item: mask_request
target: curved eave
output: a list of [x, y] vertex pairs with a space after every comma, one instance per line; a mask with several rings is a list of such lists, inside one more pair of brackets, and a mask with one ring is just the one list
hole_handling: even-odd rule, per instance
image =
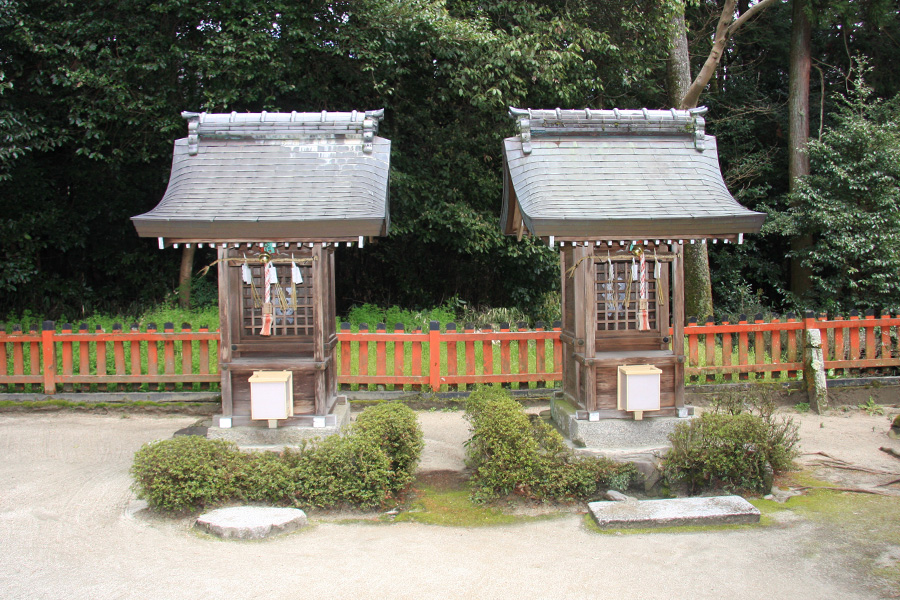
[[186, 138], [175, 142], [171, 177], [164, 197], [152, 211], [131, 218], [140, 237], [158, 237], [182, 242], [299, 241], [329, 240], [386, 235], [389, 229], [389, 178], [390, 140], [374, 137], [371, 152], [364, 152], [361, 137], [341, 136], [324, 139], [298, 140], [203, 140], [197, 153], [191, 153]]
[[646, 137], [599, 135], [571, 137], [544, 137], [532, 139], [530, 152], [524, 152], [520, 138], [509, 138], [504, 141], [504, 200], [501, 212], [501, 226], [506, 235], [521, 234], [523, 226], [534, 236], [579, 239], [665, 239], [731, 238], [747, 233], [758, 233], [765, 219], [764, 214], [751, 211], [739, 204], [728, 191], [720, 173], [714, 137], [706, 136], [704, 149], [700, 152], [688, 138], [650, 136]]

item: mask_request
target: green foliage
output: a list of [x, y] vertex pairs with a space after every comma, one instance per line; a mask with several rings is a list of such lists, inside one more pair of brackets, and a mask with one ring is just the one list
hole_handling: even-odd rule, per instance
[[302, 506], [327, 507], [346, 505], [358, 506], [362, 508], [380, 506], [389, 499], [393, 480], [393, 473], [391, 469], [391, 459], [378, 441], [370, 437], [351, 434], [344, 436], [331, 436], [303, 452], [295, 470], [296, 483], [295, 502]]
[[419, 311], [404, 309], [396, 305], [384, 308], [371, 303], [367, 303], [351, 308], [345, 318], [338, 321], [350, 322], [352, 330], [357, 330], [360, 324], [365, 323], [372, 332], [378, 323], [385, 323], [387, 330], [392, 330], [397, 323], [402, 323], [406, 332], [414, 331], [418, 328], [427, 331], [431, 321], [437, 321], [443, 325], [456, 319], [455, 311], [445, 305]]
[[419, 461], [424, 444], [423, 433], [415, 413], [410, 407], [398, 402], [392, 402], [369, 407], [358, 416], [353, 426], [354, 435], [370, 438], [380, 445], [390, 458], [391, 482], [388, 487], [392, 493], [400, 492], [413, 481], [415, 468]]
[[889, 102], [879, 102], [861, 76], [865, 67], [861, 64], [851, 92], [842, 98], [835, 125], [827, 128], [819, 141], [811, 142], [809, 148], [812, 174], [801, 182], [795, 196], [797, 229], [813, 237], [812, 245], [796, 254], [811, 271], [813, 286], [810, 297], [816, 306], [832, 310], [872, 308], [890, 308], [900, 305], [900, 279], [895, 275], [900, 269], [900, 95]]
[[871, 396], [866, 403], [858, 405], [858, 408], [863, 411], [870, 416], [883, 415], [884, 413], [883, 407], [877, 404]]
[[508, 391], [498, 387], [481, 387], [470, 395], [466, 405], [466, 417], [471, 423], [473, 434], [466, 447], [469, 466], [473, 469], [472, 484], [472, 499], [482, 502], [493, 500], [513, 494], [544, 500], [586, 499], [596, 495], [598, 490], [611, 488], [624, 489], [638, 476], [633, 465], [619, 463], [599, 457], [577, 457], [565, 444], [560, 433], [541, 419], [530, 419], [521, 406]]
[[237, 482], [244, 458], [234, 443], [218, 440], [209, 440], [196, 436], [182, 436], [146, 444], [137, 452], [130, 471], [140, 498], [146, 499], [152, 508], [165, 511], [185, 511], [220, 503], [233, 496], [238, 492]]
[[807, 402], [799, 402], [795, 404], [794, 408], [800, 413], [805, 413], [809, 412], [810, 408], [810, 404]]
[[731, 412], [706, 412], [687, 423], [680, 423], [669, 437], [672, 448], [663, 459], [662, 472], [670, 482], [684, 482], [690, 493], [721, 486], [729, 490], [767, 492], [771, 485], [773, 475], [790, 469], [797, 452], [797, 426], [789, 419], [775, 419], [771, 414], [767, 417], [743, 411]]
[[[130, 313], [164, 298], [176, 287], [179, 253], [157, 250], [155, 240], [139, 240], [128, 218], [152, 208], [162, 196], [170, 170], [172, 141], [187, 133], [180, 111], [315, 111], [386, 107], [381, 133], [392, 140], [391, 234], [362, 251], [339, 248], [336, 262], [339, 310], [361, 303], [427, 307], [459, 297], [471, 306], [511, 306], [535, 320], [554, 321], [558, 304], [550, 301], [559, 284], [557, 254], [537, 240], [503, 236], [497, 225], [502, 189], [502, 139], [515, 133], [507, 106], [659, 108], [666, 104], [664, 63], [672, 12], [685, 3], [694, 73], [707, 53], [711, 28], [722, 7], [716, 2], [505, 0], [383, 0], [286, 2], [282, 0], [188, 3], [178, 0], [128, 2], [43, 0], [3, 3], [0, 18], [0, 278], [0, 312], [32, 310], [50, 318], [101, 311]], [[784, 308], [788, 284], [784, 258], [798, 225], [788, 211], [786, 77], [790, 34], [790, 2], [768, 7], [763, 17], [747, 24], [726, 46], [727, 79], [714, 79], [703, 99], [711, 108], [706, 129], [715, 135], [728, 189], [744, 204], [771, 214], [763, 236], [739, 246], [711, 247], [715, 297], [725, 311], [752, 314], [764, 302]], [[877, 97], [891, 98], [899, 92], [900, 14], [891, 0], [811, 2], [813, 53], [811, 129], [836, 121], [832, 92], [844, 89], [853, 51], [867, 56], [874, 68], [870, 78]], [[838, 267], [821, 275], [833, 287], [850, 288]], [[860, 271], [845, 279], [884, 285], [875, 272]], [[834, 265], [836, 249], [808, 260]], [[199, 250], [197, 264], [211, 263], [215, 252]], [[367, 324], [408, 322], [388, 315]], [[865, 308], [849, 297], [834, 301]], [[865, 259], [876, 253], [862, 244]]]
[[255, 452], [244, 454], [237, 483], [238, 492], [246, 501], [276, 504], [284, 504], [286, 500], [297, 496], [299, 485], [297, 474], [297, 465], [300, 453], [289, 450], [285, 450], [282, 454], [271, 452]]
[[[96, 313], [84, 315], [61, 313], [55, 322], [58, 330], [67, 322], [77, 327], [82, 323], [87, 323], [91, 332], [99, 325], [104, 331], [110, 332], [114, 324], [120, 324], [126, 329], [136, 323], [142, 332], [151, 322], [161, 329], [169, 321], [179, 328], [184, 323], [189, 323], [194, 330], [206, 325], [212, 332], [219, 328], [219, 313], [216, 305], [181, 310], [177, 305], [163, 304], [155, 305], [137, 314], [114, 314]], [[21, 323], [25, 329], [34, 324], [40, 329], [41, 324], [48, 316], [30, 310], [26, 310], [19, 313], [10, 311], [2, 322], [8, 325]]]
[[423, 447], [422, 433], [414, 412], [404, 405], [391, 403], [367, 408], [344, 435], [335, 435], [297, 449], [281, 452], [241, 453], [233, 443], [193, 436], [186, 436], [146, 444], [137, 453], [131, 471], [138, 494], [154, 508], [163, 511], [186, 511], [239, 499], [249, 501], [324, 508], [338, 506], [374, 507], [382, 505], [402, 491], [410, 484]]

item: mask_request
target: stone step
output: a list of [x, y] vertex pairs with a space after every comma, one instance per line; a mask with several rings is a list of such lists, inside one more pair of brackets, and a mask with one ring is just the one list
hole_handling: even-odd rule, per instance
[[292, 508], [286, 508], [255, 506], [240, 506], [213, 510], [199, 516], [196, 522], [196, 526], [216, 536], [228, 539], [239, 539], [244, 540], [265, 538], [270, 536], [288, 532], [306, 526], [307, 522], [307, 517], [304, 511]]
[[701, 525], [742, 524], [758, 523], [760, 519], [760, 511], [740, 496], [721, 496], [642, 500], [590, 502], [588, 507], [598, 526], [605, 529], [644, 528]]

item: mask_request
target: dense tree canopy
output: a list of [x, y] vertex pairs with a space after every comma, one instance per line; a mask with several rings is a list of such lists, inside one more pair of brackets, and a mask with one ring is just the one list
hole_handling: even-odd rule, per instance
[[[506, 107], [664, 107], [669, 24], [678, 0], [591, 1], [587, 0], [413, 0], [188, 2], [184, 0], [0, 0], [0, 215], [0, 311], [30, 307], [49, 314], [129, 309], [161, 298], [176, 286], [179, 256], [137, 237], [128, 219], [155, 206], [166, 187], [173, 140], [186, 135], [181, 110], [239, 111], [387, 109], [381, 133], [392, 140], [391, 235], [362, 251], [342, 249], [338, 260], [340, 305], [369, 301], [413, 306], [439, 303], [455, 296], [472, 303], [535, 307], [559, 284], [555, 253], [537, 243], [503, 238], [497, 223], [502, 188], [500, 142], [514, 130]], [[823, 294], [797, 299], [786, 293], [786, 256], [795, 221], [787, 218], [786, 144], [789, 2], [779, 2], [749, 24], [730, 43], [701, 103], [711, 106], [707, 129], [718, 137], [723, 166], [731, 191], [750, 208], [764, 208], [774, 215], [763, 237], [712, 254], [717, 306], [740, 311], [761, 298], [776, 310], [796, 302], [819, 302]], [[811, 0], [814, 54], [812, 134], [839, 119], [832, 93], [846, 91], [852, 55], [868, 56], [875, 96], [890, 97], [900, 91], [900, 77], [892, 67], [900, 57], [900, 20], [895, 3], [884, 0]], [[694, 73], [707, 55], [721, 4], [710, 0], [685, 2]]]

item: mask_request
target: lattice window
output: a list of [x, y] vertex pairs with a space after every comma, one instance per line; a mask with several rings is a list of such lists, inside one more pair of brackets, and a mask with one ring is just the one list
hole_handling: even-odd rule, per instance
[[[639, 311], [642, 304], [640, 294], [640, 281], [632, 279], [632, 267], [630, 262], [612, 261], [613, 277], [609, 278], [609, 263], [599, 261], [596, 266], [596, 291], [597, 331], [639, 330]], [[648, 262], [648, 272], [646, 286], [646, 306], [650, 330], [658, 330], [658, 283], [653, 276], [653, 262]]]
[[[283, 293], [284, 303], [273, 284], [270, 297], [274, 307], [274, 314], [272, 336], [314, 336], [313, 285], [312, 269], [310, 263], [296, 263], [302, 275], [303, 283], [293, 284], [291, 276], [291, 265], [282, 263], [276, 267], [280, 289]], [[262, 325], [262, 300], [264, 296], [263, 271], [263, 264], [249, 264], [254, 286], [241, 282], [242, 331], [244, 337], [258, 336]], [[253, 286], [258, 296], [254, 297]]]

